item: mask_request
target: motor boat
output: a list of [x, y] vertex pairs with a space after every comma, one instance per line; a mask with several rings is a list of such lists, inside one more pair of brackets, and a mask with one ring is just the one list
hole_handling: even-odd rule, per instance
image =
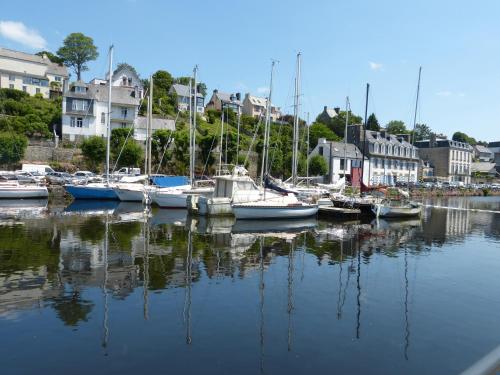
[[9, 181], [4, 183], [0, 183], [0, 199], [23, 199], [44, 198], [48, 198], [48, 192], [47, 187], [38, 185], [26, 184], [20, 184], [16, 181]]

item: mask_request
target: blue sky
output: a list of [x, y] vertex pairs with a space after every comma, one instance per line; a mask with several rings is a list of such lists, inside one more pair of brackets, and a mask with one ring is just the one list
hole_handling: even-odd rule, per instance
[[500, 140], [500, 21], [500, 2], [494, 1], [355, 1], [274, 1], [270, 0], [238, 1], [220, 1], [88, 0], [84, 2], [28, 1], [4, 1], [0, 18], [0, 46], [35, 53], [42, 45], [55, 52], [66, 35], [72, 32], [82, 32], [94, 38], [102, 56], [89, 67], [84, 79], [105, 75], [107, 47], [115, 44], [115, 62], [129, 62], [145, 77], [159, 69], [169, 70], [174, 76], [189, 75], [194, 65], [198, 63], [200, 79], [206, 82], [210, 93], [215, 87], [222, 91], [261, 94], [268, 85], [271, 57], [278, 60], [273, 94], [274, 102], [288, 112], [292, 112], [295, 57], [297, 52], [302, 51], [302, 112], [310, 112], [312, 120], [325, 106], [344, 106], [345, 98], [349, 94], [353, 111], [361, 115], [364, 111], [364, 95], [366, 82], [371, 84], [369, 112], [374, 112], [382, 125], [394, 119], [412, 122], [419, 64], [423, 66], [421, 100], [418, 121], [428, 124], [432, 129], [450, 136], [458, 130], [485, 141]]

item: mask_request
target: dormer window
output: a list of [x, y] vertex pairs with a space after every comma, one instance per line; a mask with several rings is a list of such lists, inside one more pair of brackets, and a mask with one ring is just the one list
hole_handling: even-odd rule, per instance
[[74, 86], [74, 92], [79, 93], [85, 93], [86, 91], [86, 87], [80, 86]]
[[132, 78], [128, 78], [128, 86], [132, 86]]
[[122, 77], [122, 85], [125, 86], [127, 85], [127, 77], [123, 76], [125, 77]]

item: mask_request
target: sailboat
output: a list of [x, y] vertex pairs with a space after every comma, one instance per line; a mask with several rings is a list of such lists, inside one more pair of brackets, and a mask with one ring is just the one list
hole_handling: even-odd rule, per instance
[[[292, 193], [278, 194], [271, 192], [271, 194], [267, 193], [264, 181], [264, 170], [268, 175], [269, 151], [270, 117], [273, 82], [273, 77], [275, 61], [272, 61], [271, 72], [269, 97], [267, 103], [266, 117], [264, 133], [264, 150], [263, 159], [261, 167], [261, 180], [264, 186], [263, 195], [260, 200], [243, 203], [237, 203], [233, 202], [232, 207], [234, 215], [237, 219], [269, 219], [280, 218], [280, 219], [309, 217], [316, 214], [318, 210], [318, 205], [306, 203], [298, 200], [296, 195]], [[292, 163], [292, 176], [296, 177], [298, 158], [297, 150], [298, 126], [298, 121], [294, 133], [294, 157]], [[297, 66], [300, 71], [300, 59]], [[297, 57], [300, 58], [300, 52]]]
[[21, 184], [17, 181], [9, 181], [5, 182], [0, 182], [0, 199], [18, 199], [41, 198], [48, 198], [48, 192], [47, 187], [38, 185], [28, 184], [27, 185]]
[[[399, 189], [397, 191], [401, 198], [400, 200], [386, 199], [380, 203], [376, 203], [373, 205], [372, 210], [377, 217], [385, 217], [389, 218], [394, 217], [411, 217], [420, 216], [422, 211], [422, 205], [417, 202], [410, 201], [410, 193]], [[417, 89], [414, 117], [413, 132], [415, 132], [419, 98], [422, 66], [419, 69]], [[414, 141], [414, 133], [411, 137], [411, 144], [413, 147]], [[410, 182], [410, 169], [409, 167], [408, 174], [408, 182]]]
[[72, 195], [76, 199], [118, 199], [113, 187], [109, 180], [110, 173], [110, 147], [111, 125], [111, 113], [112, 77], [112, 68], [113, 46], [110, 46], [109, 53], [109, 68], [108, 75], [109, 79], [108, 86], [108, 104], [107, 127], [106, 161], [106, 183], [91, 183], [84, 185], [79, 185], [69, 184], [64, 186], [67, 192]]
[[[161, 207], [176, 208], [188, 208], [188, 197], [191, 195], [211, 195], [213, 191], [213, 187], [197, 187], [195, 179], [195, 164], [196, 140], [197, 94], [197, 74], [198, 66], [195, 66], [193, 70], [193, 84], [189, 83], [189, 91], [191, 96], [190, 101], [190, 137], [189, 135], [190, 144], [189, 148], [190, 154], [190, 163], [189, 167], [190, 175], [190, 185], [181, 186], [166, 188], [159, 188], [150, 192], [150, 194], [152, 201]], [[191, 93], [194, 89], [194, 95]]]

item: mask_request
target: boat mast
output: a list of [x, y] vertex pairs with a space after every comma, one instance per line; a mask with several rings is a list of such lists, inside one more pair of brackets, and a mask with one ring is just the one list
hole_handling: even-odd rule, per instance
[[152, 114], [153, 110], [153, 75], [150, 76], [150, 81], [149, 96], [150, 100], [148, 100], [148, 116], [147, 127], [148, 125], [147, 134], [147, 153], [148, 151], [147, 160], [148, 163], [146, 172], [148, 176], [148, 182], [151, 175], [151, 155], [152, 141], [151, 143], [152, 135], [152, 126], [153, 118]]
[[310, 127], [309, 116], [309, 112], [307, 112], [307, 120], [306, 129], [307, 133], [306, 140], [306, 181], [308, 187], [309, 185], [309, 162], [310, 142]]
[[[411, 134], [410, 135], [410, 143], [412, 147], [411, 146], [410, 155], [410, 159], [412, 158], [414, 141], [416, 125], [416, 121], [418, 109], [419, 97], [420, 88], [421, 76], [422, 67], [420, 65], [419, 70], [417, 88], [415, 107], [414, 113], [413, 126], [413, 130]], [[408, 163], [408, 185], [410, 181], [411, 168], [410, 170], [410, 163]]]
[[198, 66], [196, 64], [193, 70], [194, 97], [190, 105], [190, 113], [192, 108], [192, 126], [190, 130], [190, 174], [191, 186], [194, 187], [195, 179], [195, 156], [196, 148], [195, 150], [196, 144], [196, 123], [197, 101], [197, 82], [196, 82]]
[[106, 181], [109, 185], [109, 180], [110, 158], [110, 147], [111, 125], [111, 105], [112, 83], [112, 65], [113, 51], [114, 47], [112, 44], [109, 49], [109, 65], [108, 74], [109, 78], [108, 87], [108, 108], [107, 129], [107, 133], [106, 156]]
[[[365, 112], [363, 130], [359, 135], [363, 134], [362, 151], [361, 172], [361, 185], [363, 185], [364, 173], [364, 163], [366, 148], [366, 141], [367, 119], [368, 103], [369, 91], [369, 87], [371, 86], [367, 82], [366, 89], [365, 108]], [[368, 186], [369, 184], [369, 175], [368, 177]]]
[[268, 170], [268, 166], [269, 162], [268, 161], [269, 146], [270, 124], [270, 118], [272, 94], [273, 82], [273, 77], [275, 62], [275, 60], [272, 60], [270, 78], [269, 96], [267, 101], [266, 112], [266, 116], [264, 128], [264, 143], [263, 156], [261, 165], [261, 169], [260, 180], [262, 185], [264, 185], [264, 174], [267, 175], [269, 171]]
[[346, 178], [347, 160], [347, 132], [349, 119], [349, 115], [350, 105], [349, 98], [347, 95], [346, 100], [346, 117], [344, 133], [344, 171], [343, 175], [345, 181]]
[[221, 115], [221, 133], [220, 137], [219, 154], [219, 175], [223, 174], [222, 173], [222, 163], [223, 143], [224, 123], [224, 105], [225, 104], [221, 103], [221, 110], [222, 108]]
[[293, 143], [292, 166], [292, 184], [294, 187], [297, 183], [297, 179], [298, 171], [297, 173], [298, 159], [298, 149], [299, 127], [299, 110], [300, 102], [299, 98], [300, 92], [300, 72], [301, 66], [300, 64], [301, 54], [300, 51], [297, 55], [296, 73], [295, 84], [295, 92], [294, 115]]

